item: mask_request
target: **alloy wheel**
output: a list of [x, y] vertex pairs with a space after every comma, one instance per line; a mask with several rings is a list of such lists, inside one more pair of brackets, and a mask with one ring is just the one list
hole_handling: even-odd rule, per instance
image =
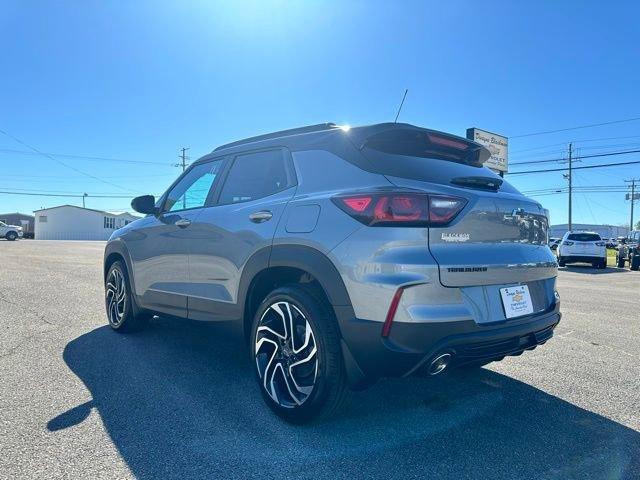
[[111, 270], [111, 271], [107, 280], [106, 287], [106, 304], [108, 317], [109, 321], [113, 327], [118, 327], [124, 319], [127, 299], [125, 281], [124, 275], [118, 267]]
[[257, 327], [254, 351], [256, 364], [261, 383], [268, 396], [281, 407], [294, 408], [303, 404], [312, 393], [318, 373], [318, 360], [316, 339], [313, 330], [301, 310], [293, 304], [286, 301], [278, 301], [269, 306], [262, 315]]

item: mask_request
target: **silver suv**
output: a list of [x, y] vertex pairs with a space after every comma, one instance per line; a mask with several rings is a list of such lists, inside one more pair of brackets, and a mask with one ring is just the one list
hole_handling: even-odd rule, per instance
[[157, 201], [153, 196], [138, 197], [131, 202], [134, 209], [148, 215], [114, 232], [105, 249], [104, 266], [107, 317], [113, 330], [132, 331], [143, 327], [152, 315], [168, 315], [204, 321], [235, 321], [242, 325], [260, 389], [268, 406], [288, 421], [301, 422], [337, 411], [350, 390], [364, 387], [384, 376], [435, 375], [453, 367], [475, 367], [532, 349], [548, 340], [560, 319], [556, 259], [547, 245], [548, 212], [481, 164], [491, 155], [487, 149], [466, 139], [405, 124], [386, 124], [352, 128], [324, 124], [278, 132], [223, 145], [194, 163]]

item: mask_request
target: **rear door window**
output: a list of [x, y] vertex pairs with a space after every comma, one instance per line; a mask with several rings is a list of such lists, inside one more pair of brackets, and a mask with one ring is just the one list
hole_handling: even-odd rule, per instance
[[585, 233], [573, 233], [575, 234], [570, 234], [567, 238], [567, 240], [583, 242], [601, 241], [601, 237], [597, 234]]
[[289, 168], [287, 156], [283, 150], [278, 149], [237, 155], [234, 160], [223, 186], [218, 203], [225, 204], [244, 202], [250, 201], [265, 197], [286, 189], [295, 184]]

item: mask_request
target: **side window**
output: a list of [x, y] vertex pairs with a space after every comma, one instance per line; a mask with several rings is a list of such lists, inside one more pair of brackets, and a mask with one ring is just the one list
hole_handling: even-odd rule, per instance
[[219, 203], [225, 204], [249, 201], [265, 197], [290, 187], [293, 183], [287, 173], [286, 158], [282, 150], [265, 151], [240, 155], [236, 157], [227, 177], [221, 192]]
[[105, 229], [115, 229], [115, 218], [113, 217], [103, 217], [103, 225]]
[[165, 201], [163, 211], [169, 211], [173, 212], [187, 209], [204, 207], [207, 197], [222, 164], [222, 159], [198, 165], [190, 169], [172, 189], [168, 194]]

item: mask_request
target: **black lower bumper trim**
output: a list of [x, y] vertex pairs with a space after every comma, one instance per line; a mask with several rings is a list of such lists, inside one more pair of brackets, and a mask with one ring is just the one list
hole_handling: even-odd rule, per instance
[[344, 347], [348, 348], [349, 354], [347, 370], [357, 372], [359, 379], [409, 375], [419, 369], [438, 354], [445, 352], [452, 352], [454, 364], [488, 361], [510, 355], [516, 355], [544, 343], [552, 337], [554, 329], [561, 319], [557, 305], [552, 311], [521, 319], [506, 321], [489, 325], [480, 325], [471, 320], [467, 321], [427, 323], [395, 323], [389, 338], [381, 337], [382, 323], [357, 319], [341, 320], [340, 325], [344, 341]]

